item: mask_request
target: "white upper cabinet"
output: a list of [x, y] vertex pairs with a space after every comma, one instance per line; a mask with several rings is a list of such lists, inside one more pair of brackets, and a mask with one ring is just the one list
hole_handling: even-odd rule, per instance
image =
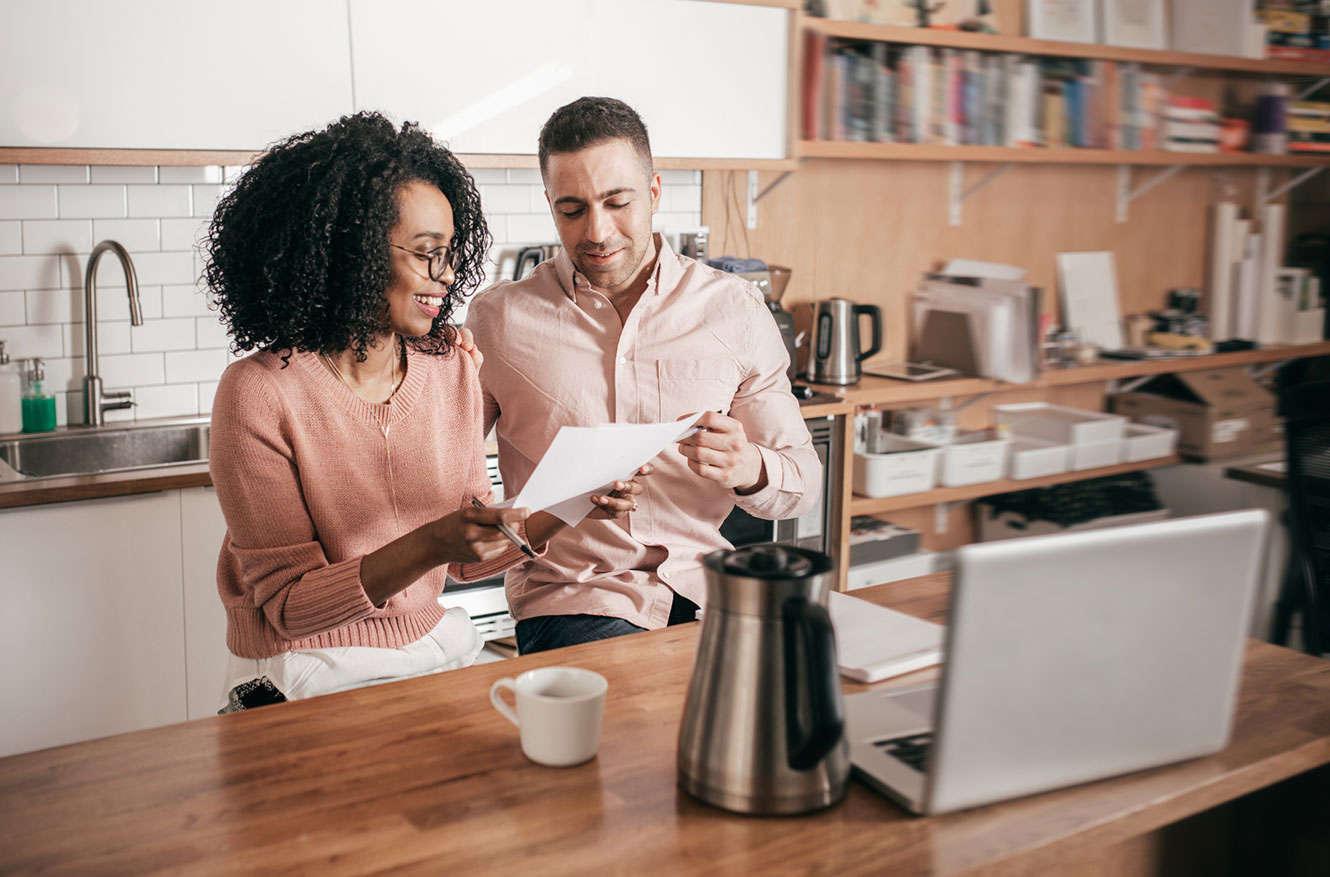
[[352, 109], [346, 0], [230, 0], [223, 4], [185, 0], [0, 0], [0, 146], [113, 148], [257, 150], [288, 134], [327, 123]]
[[789, 9], [696, 0], [487, 0], [483, 2], [440, 2], [436, 0], [349, 0], [356, 109], [378, 109], [401, 121], [416, 121], [461, 154], [535, 154], [540, 127], [554, 109], [583, 95], [613, 96], [633, 105], [647, 125], [656, 157], [777, 159], [786, 157]]

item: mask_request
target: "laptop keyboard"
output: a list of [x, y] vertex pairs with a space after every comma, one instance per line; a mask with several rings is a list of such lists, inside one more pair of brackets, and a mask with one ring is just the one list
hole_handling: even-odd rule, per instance
[[889, 755], [905, 763], [912, 768], [923, 773], [926, 768], [927, 760], [933, 737], [932, 733], [919, 734], [886, 740], [875, 741], [873, 745], [877, 746]]

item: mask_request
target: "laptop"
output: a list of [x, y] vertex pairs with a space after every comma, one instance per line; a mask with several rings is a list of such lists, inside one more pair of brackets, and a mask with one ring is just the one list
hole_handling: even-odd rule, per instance
[[1266, 511], [1250, 510], [1111, 528], [976, 544], [959, 548], [940, 681], [923, 685], [846, 695], [846, 729], [854, 775], [915, 813], [934, 814], [964, 809], [1206, 755], [1224, 747], [1228, 741], [1268, 523]]

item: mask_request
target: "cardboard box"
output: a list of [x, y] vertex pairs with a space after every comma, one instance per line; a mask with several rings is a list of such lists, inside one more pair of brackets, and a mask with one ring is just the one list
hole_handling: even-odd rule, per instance
[[1282, 424], [1275, 415], [1276, 401], [1274, 395], [1251, 379], [1241, 367], [1163, 375], [1152, 379], [1131, 392], [1112, 396], [1112, 410], [1139, 422], [1176, 429], [1178, 433], [1177, 450], [1182, 455], [1203, 460], [1219, 459], [1279, 449], [1282, 445]]
[[1008, 539], [1065, 532], [1071, 532], [1143, 523], [1167, 519], [1169, 510], [1162, 509], [1121, 514], [1103, 517], [1065, 527], [1043, 520], [1028, 520], [1017, 512], [1005, 511], [992, 516], [987, 505], [981, 503], [976, 505], [976, 534], [980, 542], [998, 541]]

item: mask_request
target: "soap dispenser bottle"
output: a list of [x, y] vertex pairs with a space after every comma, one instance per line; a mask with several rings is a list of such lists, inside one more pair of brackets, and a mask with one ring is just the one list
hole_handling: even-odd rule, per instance
[[21, 407], [22, 389], [22, 381], [17, 366], [10, 364], [10, 359], [5, 349], [5, 341], [0, 340], [0, 434], [17, 433], [22, 429], [22, 411]]
[[44, 369], [41, 357], [35, 357], [29, 360], [30, 364], [27, 375], [27, 384], [22, 401], [22, 432], [42, 432], [54, 430], [56, 426], [56, 410], [54, 397], [44, 389]]

